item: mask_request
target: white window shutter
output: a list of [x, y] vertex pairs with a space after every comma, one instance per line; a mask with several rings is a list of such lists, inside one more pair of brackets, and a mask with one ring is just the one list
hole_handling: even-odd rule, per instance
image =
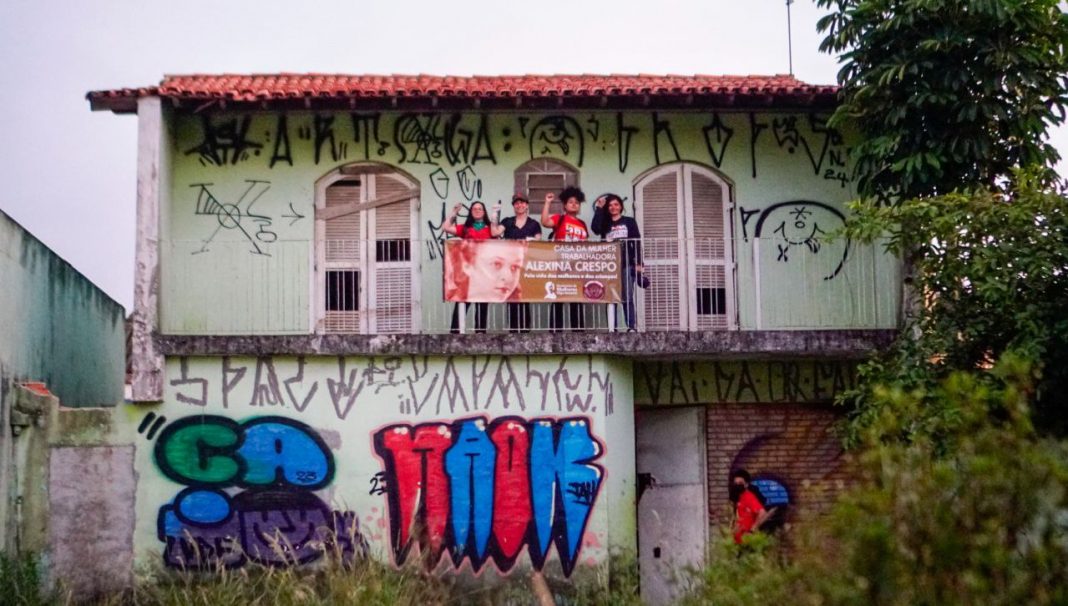
[[724, 329], [729, 328], [727, 302], [730, 296], [727, 267], [729, 259], [725, 226], [725, 186], [700, 172], [688, 170], [690, 198], [692, 213], [694, 280], [689, 296], [693, 297], [696, 308], [696, 330]]
[[680, 262], [679, 213], [679, 181], [681, 174], [676, 168], [654, 177], [640, 185], [639, 197], [645, 273], [650, 281], [650, 287], [644, 291], [643, 320], [646, 331], [683, 329], [684, 301], [680, 300], [680, 288], [683, 277], [683, 266]]
[[[324, 254], [326, 278], [324, 282], [328, 291], [325, 296], [328, 300], [332, 298], [343, 307], [356, 306], [356, 310], [337, 310], [325, 309], [323, 327], [326, 332], [337, 333], [360, 333], [360, 317], [362, 306], [359, 299], [364, 287], [364, 274], [361, 270], [361, 213], [355, 212], [324, 221]], [[331, 208], [360, 202], [363, 189], [362, 183], [355, 181], [341, 181], [327, 188], [325, 192], [325, 208]], [[355, 272], [356, 279], [350, 283], [339, 278], [333, 281], [328, 277], [335, 272]], [[341, 282], [353, 288], [337, 288]]]
[[[375, 244], [369, 247], [369, 252], [374, 251], [374, 298], [375, 320], [374, 332], [384, 334], [404, 334], [412, 332], [412, 289], [414, 265], [411, 255], [411, 237], [413, 216], [411, 198], [396, 202], [375, 208]], [[376, 198], [383, 198], [409, 190], [410, 186], [387, 175], [376, 175]]]

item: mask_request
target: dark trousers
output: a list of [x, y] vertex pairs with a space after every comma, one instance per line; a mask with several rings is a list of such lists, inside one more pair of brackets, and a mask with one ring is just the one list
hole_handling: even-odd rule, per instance
[[632, 268], [627, 268], [624, 273], [622, 279], [622, 301], [625, 322], [628, 329], [636, 329], [636, 324], [635, 290], [636, 284], [636, 271]]
[[573, 330], [584, 330], [584, 318], [582, 305], [577, 303], [571, 303], [567, 304], [561, 303], [552, 303], [550, 313], [550, 326], [551, 330], [556, 331], [563, 329], [564, 319], [564, 309], [566, 305], [569, 311], [570, 327]]
[[509, 328], [511, 332], [529, 332], [531, 328], [531, 311], [529, 303], [509, 303], [507, 307], [508, 319]]
[[[488, 313], [488, 303], [475, 303], [473, 304], [468, 304], [469, 307], [473, 306], [475, 309], [475, 332], [486, 332]], [[454, 334], [459, 333], [459, 310], [462, 303], [456, 303], [454, 307], [452, 316], [450, 332]]]

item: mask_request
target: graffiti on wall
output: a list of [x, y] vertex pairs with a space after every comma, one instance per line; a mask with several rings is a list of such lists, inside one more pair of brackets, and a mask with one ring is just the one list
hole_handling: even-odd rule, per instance
[[279, 358], [265, 356], [253, 359], [217, 358], [192, 368], [187, 357], [180, 357], [177, 375], [168, 381], [176, 401], [200, 408], [217, 399], [227, 409], [241, 405], [257, 409], [273, 408], [302, 413], [309, 409], [328, 409], [341, 421], [364, 406], [391, 406], [400, 415], [411, 416], [476, 413], [486, 411], [531, 411], [555, 414], [614, 414], [614, 389], [610, 373], [596, 369], [590, 356], [564, 356], [548, 365], [538, 364], [539, 358], [484, 356], [435, 358], [424, 356], [352, 357], [326, 358], [313, 377], [305, 357]]
[[[777, 147], [792, 155], [801, 151], [808, 160], [815, 176], [822, 179], [838, 182], [844, 189], [851, 180], [847, 171], [847, 160], [849, 151], [840, 132], [828, 126], [826, 116], [810, 113], [803, 116], [789, 115], [775, 117], [769, 122], [761, 121], [755, 113], [749, 113], [752, 177], [757, 179], [757, 143], [762, 133], [770, 129]], [[806, 128], [802, 128], [802, 119]]]
[[838, 394], [853, 388], [856, 380], [856, 363], [840, 361], [779, 361], [757, 362], [700, 361], [680, 362], [635, 362], [635, 404], [696, 404], [742, 402], [813, 402], [833, 400]]
[[[433, 190], [440, 202], [439, 215], [436, 220], [428, 220], [427, 224], [429, 236], [426, 242], [430, 259], [443, 258], [446, 235], [442, 228], [451, 205], [448, 196], [452, 180], [442, 167], [438, 167], [430, 176], [430, 182]], [[483, 187], [482, 182], [473, 166], [469, 164], [454, 172], [456, 186], [453, 190], [459, 192], [468, 203], [482, 198]], [[457, 216], [457, 224], [462, 224], [466, 219], [466, 208]]]
[[429, 569], [437, 565], [445, 551], [457, 569], [467, 561], [476, 573], [491, 558], [501, 572], [509, 571], [525, 547], [535, 568], [540, 571], [554, 545], [565, 575], [569, 576], [577, 562], [583, 536], [601, 486], [603, 471], [595, 462], [605, 450], [592, 434], [588, 417], [526, 419], [508, 416], [491, 420], [482, 416], [445, 423], [401, 424], [387, 426], [374, 434], [374, 450], [384, 463], [385, 472], [372, 480], [372, 491], [387, 496], [392, 552], [397, 565], [406, 561], [415, 546]]
[[[213, 217], [214, 221], [207, 236], [203, 238], [201, 247], [193, 252], [194, 255], [210, 251], [211, 246], [219, 235], [228, 232], [235, 233], [249, 245], [249, 253], [256, 255], [270, 256], [267, 247], [278, 240], [278, 234], [273, 228], [274, 218], [252, 207], [271, 189], [270, 181], [245, 179], [246, 186], [235, 202], [223, 202], [212, 192], [213, 183], [196, 183], [189, 185], [196, 193], [194, 208], [194, 215], [200, 217]], [[289, 220], [289, 226], [304, 218], [290, 203], [288, 209], [280, 216]]]
[[[656, 165], [680, 161], [695, 162], [721, 168], [729, 162], [740, 167], [745, 151], [734, 136], [748, 128], [750, 160], [754, 180], [758, 173], [757, 149], [776, 151], [776, 163], [791, 157], [811, 168], [814, 178], [848, 184], [848, 150], [840, 133], [827, 125], [827, 117], [816, 113], [770, 114], [748, 113], [748, 124], [715, 111], [695, 115], [653, 111], [570, 113], [493, 115], [482, 112], [430, 112], [280, 113], [274, 116], [202, 116], [188, 122], [191, 144], [183, 147], [186, 155], [196, 155], [204, 166], [222, 167], [261, 160], [267, 168], [291, 167], [301, 159], [316, 165], [372, 160], [389, 164], [425, 166], [429, 173], [425, 189], [440, 202], [426, 208], [426, 249], [432, 260], [441, 258], [445, 236], [441, 228], [453, 203], [482, 200], [485, 189], [479, 167], [498, 164], [500, 154], [522, 154], [530, 159], [554, 158], [580, 168], [596, 153], [615, 160], [620, 174], [633, 168], [632, 154], [640, 154]], [[279, 233], [272, 222], [284, 217], [292, 224], [304, 217], [291, 206], [285, 216], [241, 208], [242, 202], [219, 201], [206, 184], [195, 184], [204, 204], [198, 203], [198, 214], [214, 215], [217, 223], [198, 252], [205, 252], [217, 233], [233, 232], [249, 243], [250, 253], [265, 255]], [[772, 217], [775, 227], [784, 225], [778, 261], [787, 263], [799, 245], [812, 254], [825, 243], [819, 230], [803, 235], [782, 217]], [[818, 217], [831, 207], [811, 204], [800, 212], [815, 213], [805, 224], [826, 230], [836, 217]], [[848, 250], [848, 245], [840, 252], [843, 264]], [[828, 278], [836, 277], [841, 265]]]
[[201, 139], [198, 143], [184, 151], [185, 155], [192, 155], [196, 154], [201, 165], [212, 165], [216, 166], [235, 165], [260, 155], [263, 144], [248, 137], [252, 122], [252, 116], [247, 114], [243, 116], [219, 119], [210, 117], [206, 114], [202, 114], [200, 119]]
[[770, 238], [777, 247], [776, 262], [789, 263], [791, 254], [829, 255], [838, 262], [829, 273], [823, 276], [823, 280], [831, 280], [839, 275], [847, 261], [851, 245], [851, 239], [842, 236], [832, 242], [827, 242], [827, 235], [845, 225], [845, 216], [836, 208], [819, 202], [798, 200], [773, 204], [763, 209], [747, 209], [739, 206], [743, 236], [746, 241], [750, 238], [749, 225], [753, 218], [757, 217], [752, 236], [756, 238]]
[[[475, 171], [481, 163], [498, 164], [498, 154], [522, 150], [529, 159], [552, 157], [581, 168], [594, 150], [616, 155], [619, 173], [626, 172], [635, 149], [649, 154], [656, 165], [678, 161], [691, 161], [721, 167], [738, 146], [730, 146], [736, 132], [743, 124], [729, 125], [721, 112], [709, 111], [705, 121], [693, 123], [695, 116], [649, 112], [592, 113], [586, 118], [574, 112], [544, 115], [518, 114], [491, 118], [486, 112], [406, 112], [394, 114], [352, 112], [345, 121], [342, 114], [277, 114], [272, 125], [253, 135], [254, 119], [248, 115], [233, 117], [202, 117], [192, 124], [196, 129], [195, 143], [184, 148], [185, 155], [195, 155], [205, 167], [234, 165], [263, 157], [267, 167], [292, 166], [299, 154], [316, 164], [357, 160], [376, 160], [399, 165], [410, 164], [448, 169], [451, 175], [469, 165]], [[757, 147], [762, 138], [771, 135], [775, 149], [805, 160], [816, 178], [834, 181], [845, 187], [851, 179], [847, 168], [849, 151], [840, 132], [827, 125], [827, 116], [818, 113], [764, 114], [748, 113], [750, 163], [753, 179], [758, 175]], [[692, 130], [700, 131], [699, 145], [690, 148], [678, 134]], [[436, 185], [433, 190], [443, 199], [447, 192]]]
[[250, 561], [268, 565], [298, 565], [319, 559], [327, 549], [348, 558], [365, 554], [366, 548], [354, 512], [333, 510], [314, 492], [329, 486], [335, 475], [335, 463], [331, 451], [318, 433], [303, 423], [285, 417], [267, 416], [239, 422], [223, 416], [197, 415], [181, 418], [163, 427], [154, 445], [153, 458], [162, 475], [185, 487], [168, 503], [160, 507], [157, 519], [157, 538], [164, 543], [163, 560], [168, 567], [210, 569], [220, 566], [239, 567]]

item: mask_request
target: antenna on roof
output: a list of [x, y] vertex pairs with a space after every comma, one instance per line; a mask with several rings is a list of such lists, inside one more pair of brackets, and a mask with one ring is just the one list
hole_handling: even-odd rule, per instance
[[792, 59], [792, 34], [791, 11], [790, 7], [794, 0], [786, 0], [788, 33], [788, 46], [789, 68], [789, 73], [792, 77], [794, 74]]

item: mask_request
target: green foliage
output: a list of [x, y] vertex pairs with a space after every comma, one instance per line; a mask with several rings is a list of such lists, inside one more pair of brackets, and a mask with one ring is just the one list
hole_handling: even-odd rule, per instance
[[[596, 606], [641, 606], [639, 583], [640, 579], [636, 559], [630, 555], [613, 554], [608, 561], [596, 568], [581, 568], [575, 571], [571, 578], [566, 580], [560, 579], [553, 583], [553, 591], [557, 605]], [[529, 594], [527, 601], [522, 603], [529, 603]]]
[[746, 534], [744, 549], [734, 543], [733, 535], [728, 527], [722, 527], [718, 532], [707, 557], [709, 564], [701, 569], [688, 571], [679, 582], [688, 589], [679, 600], [680, 606], [700, 606], [711, 604], [718, 606], [743, 606], [759, 604], [793, 604], [796, 596], [792, 594], [797, 567], [788, 560], [783, 550], [767, 534]]
[[[860, 368], [861, 389], [850, 395], [856, 407], [849, 435], [851, 445], [857, 442], [859, 432], [881, 413], [879, 401], [896, 404], [872, 395], [878, 385], [892, 385], [925, 403], [902, 429], [903, 435], [936, 435], [953, 430], [959, 413], [946, 398], [935, 397], [933, 388], [952, 371], [986, 369], [1006, 352], [1014, 351], [1035, 362], [1042, 375], [1033, 394], [1039, 427], [1058, 434], [1066, 431], [1066, 419], [1059, 403], [1068, 387], [1068, 272], [1068, 199], [1044, 186], [1036, 176], [1020, 173], [1014, 179], [1014, 190], [1007, 193], [980, 191], [909, 201], [898, 206], [876, 207], [856, 203], [848, 231], [853, 238], [867, 241], [889, 230], [888, 248], [903, 257], [913, 270], [912, 291], [921, 299], [911, 306], [914, 313], [896, 344]], [[999, 377], [988, 373], [980, 376], [997, 384]]]
[[37, 563], [36, 557], [31, 554], [26, 554], [19, 556], [10, 556], [0, 553], [0, 594], [4, 603], [11, 604], [15, 606], [41, 606], [52, 603], [54, 599], [42, 590], [42, 582]]
[[839, 55], [843, 99], [830, 124], [856, 124], [864, 140], [853, 150], [859, 191], [865, 197], [901, 200], [979, 186], [993, 188], [1016, 167], [1045, 167], [1054, 165], [1059, 155], [1046, 141], [1048, 125], [1061, 123], [1068, 98], [1068, 21], [1056, 0], [817, 0], [818, 6], [836, 10], [819, 21], [818, 30], [826, 35], [819, 49]]
[[[1068, 447], [1062, 442], [1038, 437], [1031, 426], [1028, 401], [1034, 374], [1024, 359], [1009, 354], [990, 371], [999, 378], [995, 386], [983, 376], [986, 371], [953, 374], [933, 388], [931, 397], [923, 399], [894, 387], [877, 390], [883, 414], [863, 433], [860, 471], [864, 480], [844, 497], [827, 518], [808, 521], [788, 552], [764, 545], [731, 553], [729, 544], [723, 544], [682, 602], [686, 604], [753, 604], [784, 603], [822, 605], [1039, 605], [1068, 603]], [[931, 439], [885, 440], [910, 430], [911, 416], [933, 399], [958, 412], [956, 422], [944, 433], [954, 446], [944, 451]]]
[[[880, 417], [866, 432], [862, 468], [865, 475], [862, 487], [843, 500], [829, 520], [834, 556], [832, 564], [840, 573], [810, 586], [817, 594], [838, 596], [837, 604], [1053, 604], [1068, 602], [1068, 448], [1062, 442], [1037, 438], [1028, 415], [1033, 373], [1024, 359], [1009, 354], [990, 371], [999, 381], [994, 387], [981, 373], [954, 373], [933, 390], [932, 397], [923, 399], [895, 388], [882, 390], [879, 395], [888, 404]], [[945, 432], [953, 447], [942, 451], [936, 441], [924, 439], [886, 443], [885, 438], [908, 431], [912, 416], [934, 399], [959, 412], [952, 431]]]

